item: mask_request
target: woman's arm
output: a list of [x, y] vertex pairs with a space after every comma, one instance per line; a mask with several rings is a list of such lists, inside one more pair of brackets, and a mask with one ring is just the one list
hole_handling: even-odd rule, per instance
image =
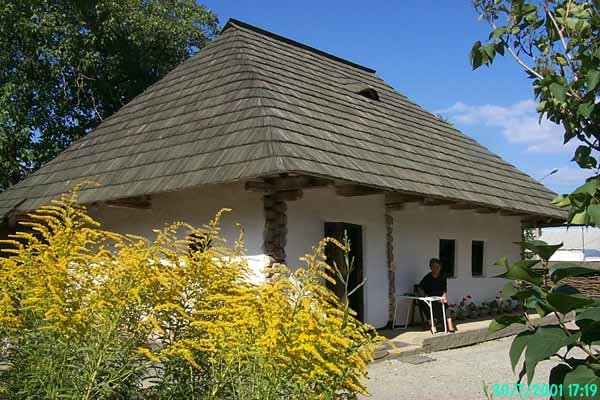
[[443, 279], [443, 283], [442, 292], [443, 290], [442, 296], [443, 298], [442, 303], [447, 303], [447, 277], [444, 275], [442, 279]]

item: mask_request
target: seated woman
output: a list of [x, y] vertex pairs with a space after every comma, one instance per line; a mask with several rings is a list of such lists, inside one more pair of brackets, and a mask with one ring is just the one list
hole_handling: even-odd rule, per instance
[[[446, 278], [442, 273], [442, 269], [441, 260], [434, 258], [432, 258], [429, 263], [431, 271], [423, 278], [419, 284], [427, 296], [438, 296], [443, 297], [442, 302], [433, 302], [433, 308], [434, 320], [440, 321], [443, 319], [442, 306], [447, 309], [447, 300], [446, 296], [447, 288], [447, 282]], [[448, 331], [452, 333], [456, 331], [454, 324], [451, 318], [447, 318], [447, 323]], [[432, 321], [431, 325], [432, 333], [436, 333], [436, 326], [435, 321]]]

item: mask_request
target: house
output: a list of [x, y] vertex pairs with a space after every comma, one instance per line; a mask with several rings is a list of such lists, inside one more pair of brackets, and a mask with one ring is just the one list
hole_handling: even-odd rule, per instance
[[223, 236], [232, 240], [238, 236], [234, 221], [245, 226], [246, 246], [251, 256], [266, 254], [291, 266], [326, 234], [340, 237], [348, 231], [356, 261], [355, 282], [366, 279], [366, 285], [352, 297], [352, 305], [363, 320], [379, 328], [391, 321], [395, 296], [411, 290], [428, 270], [428, 259], [440, 256], [450, 277], [449, 300], [456, 301], [466, 294], [481, 300], [493, 299], [504, 282], [492, 276], [501, 271], [492, 263], [502, 256], [517, 260], [520, 250], [512, 243], [520, 239], [522, 226], [541, 226], [563, 223], [566, 213], [550, 204], [554, 193], [449, 124], [431, 114], [385, 83], [373, 70], [247, 24], [230, 19], [219, 38], [163, 78], [31, 176], [0, 195], [0, 215], [11, 225], [23, 213], [41, 206], [83, 180], [95, 180], [100, 186], [82, 190], [81, 201], [90, 206], [90, 213], [108, 229], [150, 236], [153, 228], [177, 219], [200, 225], [210, 220], [221, 207], [232, 208], [223, 221]]
[[538, 239], [551, 244], [556, 244], [563, 243], [562, 247], [558, 249], [550, 259], [550, 261], [572, 261], [588, 263], [596, 263], [600, 262], [600, 229], [591, 227], [579, 226], [573, 226], [566, 228], [562, 227], [540, 229], [537, 235]]

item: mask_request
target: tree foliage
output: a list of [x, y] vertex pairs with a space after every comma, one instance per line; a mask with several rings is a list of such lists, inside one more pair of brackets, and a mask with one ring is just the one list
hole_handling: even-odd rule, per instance
[[564, 196], [556, 200], [557, 205], [570, 206], [569, 220], [578, 224], [600, 224], [600, 201], [597, 193], [598, 153], [600, 149], [600, 106], [598, 100], [600, 96], [600, 2], [587, 0], [543, 0], [532, 2], [521, 0], [477, 0], [472, 3], [483, 19], [489, 23], [491, 30], [487, 42], [476, 41], [471, 51], [471, 61], [473, 68], [491, 64], [498, 55], [510, 55], [524, 70], [531, 80], [540, 115], [564, 127], [564, 143], [575, 140], [580, 143], [572, 159], [582, 168], [590, 170], [590, 181], [570, 196]]
[[[533, 260], [519, 261], [511, 265], [504, 259], [498, 263], [506, 268], [506, 272], [498, 276], [511, 280], [502, 291], [503, 298], [511, 298], [522, 302], [525, 310], [523, 315], [506, 315], [498, 318], [490, 324], [489, 331], [496, 332], [515, 324], [522, 324], [526, 329], [516, 336], [510, 348], [510, 361], [514, 372], [523, 354], [524, 358], [519, 375], [519, 382], [524, 376], [531, 384], [537, 365], [542, 361], [552, 358], [559, 361], [550, 374], [550, 384], [562, 385], [562, 396], [559, 392], [555, 398], [578, 398], [581, 394], [573, 392], [574, 385], [594, 387], [594, 397], [600, 394], [600, 353], [595, 346], [600, 340], [600, 303], [578, 293], [575, 288], [564, 283], [564, 279], [596, 273], [596, 270], [586, 268], [574, 263], [560, 263], [549, 268], [548, 260], [561, 245], [549, 245], [542, 241], [533, 240], [520, 243], [539, 258]], [[556, 323], [542, 326], [533, 323], [527, 310], [534, 310], [540, 316], [554, 315]], [[574, 324], [568, 322], [566, 316], [570, 313], [574, 314]]]
[[[600, 1], [579, 0], [475, 0], [472, 4], [492, 29], [486, 42], [477, 41], [471, 51], [471, 62], [474, 69], [484, 65], [492, 65], [496, 56], [510, 55], [524, 70], [531, 80], [539, 114], [564, 127], [564, 142], [579, 141], [573, 159], [581, 168], [590, 170], [590, 178], [571, 194], [561, 196], [555, 200], [556, 204], [569, 208], [569, 223], [600, 225], [600, 205], [598, 169], [598, 153], [600, 146]], [[500, 277], [512, 280], [503, 291], [503, 296], [523, 301], [526, 309], [534, 309], [540, 316], [555, 315], [557, 323], [549, 326], [537, 326], [530, 321], [528, 314], [499, 318], [490, 325], [490, 331], [500, 330], [514, 323], [524, 324], [527, 328], [514, 339], [510, 352], [513, 369], [518, 365], [520, 357], [525, 354], [519, 380], [525, 375], [530, 383], [539, 362], [551, 358], [559, 360], [550, 376], [550, 383], [563, 384], [564, 390], [555, 398], [577, 398], [581, 394], [572, 392], [570, 385], [600, 385], [600, 354], [595, 346], [600, 340], [600, 303], [578, 293], [574, 287], [564, 284], [563, 279], [596, 272], [576, 264], [561, 263], [549, 269], [548, 260], [561, 245], [551, 245], [537, 240], [525, 240], [521, 243], [523, 250], [536, 255], [535, 259], [519, 261], [511, 265], [504, 259], [499, 263], [507, 269]], [[567, 324], [565, 315], [574, 314], [575, 325]]]
[[[359, 322], [351, 311], [327, 288], [326, 281], [334, 282], [335, 271], [324, 261], [324, 246], [331, 242], [347, 251], [345, 246], [332, 240], [323, 240], [293, 274], [283, 266], [271, 268], [269, 284], [253, 285], [243, 251], [243, 236], [229, 247], [219, 236], [219, 216], [204, 228], [195, 228], [183, 223], [174, 223], [156, 231], [154, 240], [104, 231], [86, 212], [74, 193], [33, 213], [11, 241], [2, 243], [9, 258], [0, 258], [0, 399], [15, 399], [355, 399], [358, 393], [365, 393], [364, 377], [377, 337], [372, 335], [372, 327]], [[199, 237], [211, 244], [190, 250]]]
[[82, 136], [203, 46], [215, 35], [218, 22], [214, 14], [193, 0], [8, 0], [0, 2], [0, 190], [16, 183], [29, 173], [53, 158], [73, 141]]

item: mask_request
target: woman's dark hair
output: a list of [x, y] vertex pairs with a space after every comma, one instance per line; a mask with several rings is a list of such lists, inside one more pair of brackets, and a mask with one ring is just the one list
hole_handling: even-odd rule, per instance
[[431, 258], [429, 262], [430, 269], [434, 264], [436, 264], [440, 265], [441, 268], [442, 264], [442, 263], [440, 259], [436, 258]]

